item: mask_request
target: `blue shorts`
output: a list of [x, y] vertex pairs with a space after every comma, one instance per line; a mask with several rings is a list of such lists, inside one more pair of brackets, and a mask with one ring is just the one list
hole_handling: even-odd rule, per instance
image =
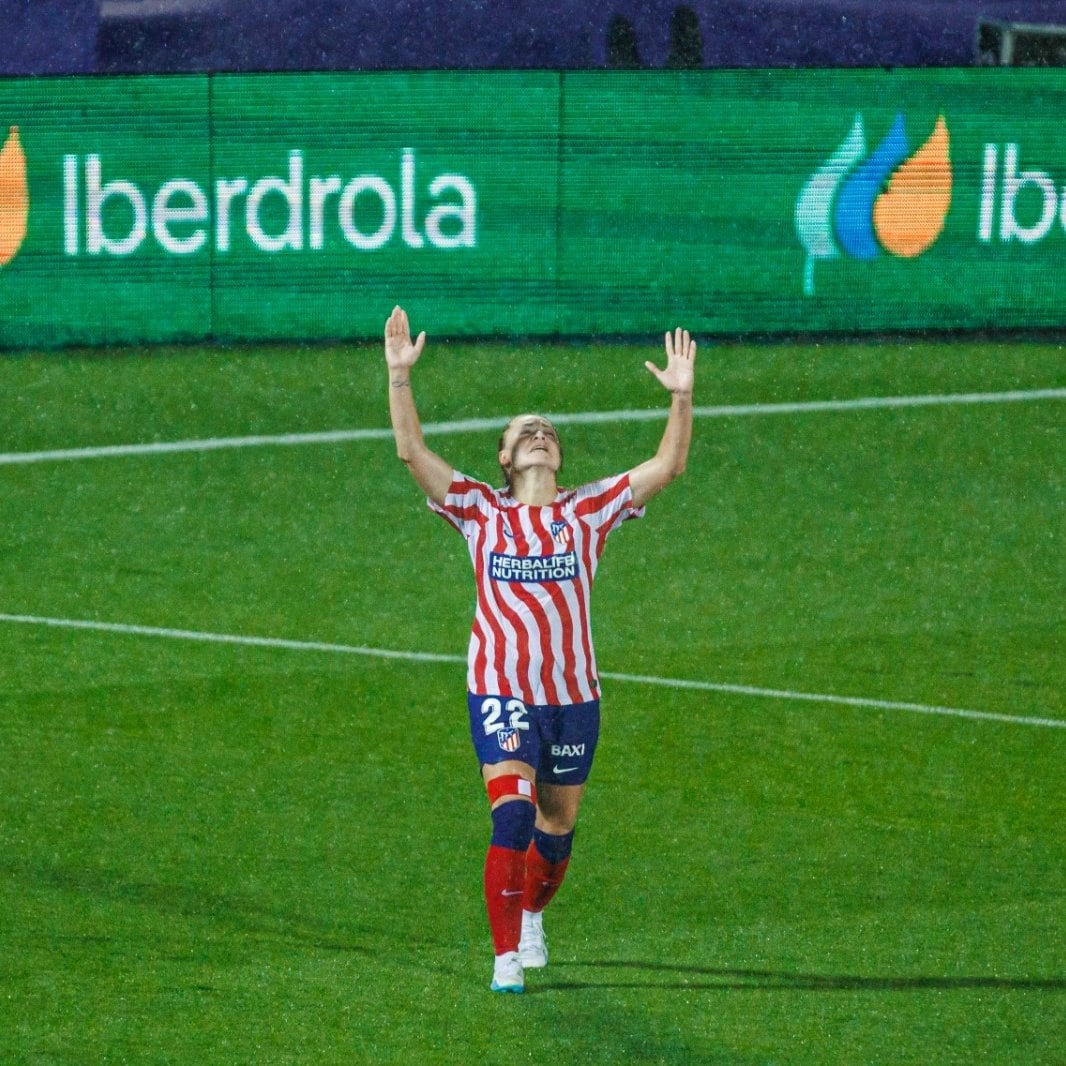
[[537, 781], [565, 785], [583, 784], [589, 775], [598, 740], [600, 712], [599, 700], [564, 706], [527, 704], [514, 697], [467, 694], [472, 740], [481, 765], [516, 759], [535, 768]]

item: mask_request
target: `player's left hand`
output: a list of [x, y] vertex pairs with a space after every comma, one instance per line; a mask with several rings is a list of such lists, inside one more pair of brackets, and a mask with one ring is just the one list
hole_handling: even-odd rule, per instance
[[645, 366], [658, 380], [663, 386], [673, 393], [687, 395], [692, 393], [694, 378], [694, 363], [697, 346], [687, 330], [683, 330], [679, 327], [673, 333], [665, 332], [665, 350], [667, 361], [666, 369], [659, 369], [650, 361], [645, 361]]

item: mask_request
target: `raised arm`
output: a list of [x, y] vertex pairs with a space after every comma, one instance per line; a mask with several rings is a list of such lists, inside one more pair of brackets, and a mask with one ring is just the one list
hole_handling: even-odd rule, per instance
[[385, 324], [385, 354], [388, 371], [390, 414], [399, 458], [407, 465], [414, 479], [427, 496], [439, 504], [443, 504], [452, 480], [453, 470], [451, 466], [426, 446], [412, 392], [410, 377], [411, 369], [421, 355], [426, 337], [424, 330], [412, 344], [407, 313], [397, 305]]
[[692, 398], [696, 344], [687, 331], [678, 328], [672, 336], [668, 331], [665, 336], [666, 369], [660, 369], [649, 361], [644, 365], [672, 395], [671, 405], [665, 430], [656, 455], [630, 471], [630, 481], [634, 505], [639, 508], [685, 470], [691, 437], [692, 421]]

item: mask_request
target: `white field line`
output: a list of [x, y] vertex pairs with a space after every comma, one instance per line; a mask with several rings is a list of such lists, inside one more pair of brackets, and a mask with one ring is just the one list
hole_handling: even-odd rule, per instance
[[[393, 438], [390, 428], [362, 428], [348, 430], [210, 438], [38, 451], [0, 453], [0, 466], [100, 458], [152, 455], [269, 446], [286, 446], [384, 440]], [[842, 400], [695, 407], [693, 413], [696, 418], [722, 418], [956, 405], [995, 404], [1066, 399], [1066, 388], [959, 394], [871, 397]], [[666, 414], [662, 408], [553, 414], [549, 417], [557, 425], [571, 425], [662, 420]], [[423, 431], [426, 437], [474, 432], [498, 431], [508, 422], [506, 416], [424, 424]]]
[[[299, 651], [354, 655], [416, 662], [458, 664], [466, 662], [462, 655], [382, 649], [356, 645], [215, 633], [127, 624], [0, 613], [0, 623], [16, 624], [223, 644]], [[891, 711], [899, 711], [1039, 727], [1066, 728], [1066, 720], [1005, 714], [914, 703], [793, 691], [732, 684], [602, 671], [600, 677], [608, 680], [683, 690], [723, 693], [759, 698], [822, 703]]]

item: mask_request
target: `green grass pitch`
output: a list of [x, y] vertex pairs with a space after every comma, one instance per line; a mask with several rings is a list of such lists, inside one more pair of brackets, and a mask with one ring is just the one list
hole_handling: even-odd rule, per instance
[[[553, 965], [530, 975], [524, 998], [489, 994], [491, 955], [479, 885], [489, 819], [466, 733], [463, 666], [0, 623], [0, 1063], [1061, 1063], [1066, 1040], [1064, 728], [605, 681], [603, 733], [567, 883], [546, 917]], [[602, 670], [1066, 720], [1064, 404], [1051, 401], [699, 419], [688, 473], [610, 540], [596, 591], [594, 625]], [[452, 654], [464, 652], [474, 594], [462, 539], [430, 513], [386, 440], [0, 466], [0, 612]], [[378, 344], [337, 347], [9, 354], [0, 359], [0, 452], [387, 425], [385, 377]], [[731, 404], [1038, 389], [1066, 385], [1062, 347], [1048, 342], [954, 342], [702, 346], [696, 403]], [[415, 379], [424, 421], [555, 411], [663, 408], [666, 397], [641, 365], [655, 345], [433, 344]], [[565, 480], [573, 483], [630, 466], [655, 449], [661, 422], [567, 426]], [[453, 464], [493, 478], [495, 434], [465, 433], [431, 441]]]

